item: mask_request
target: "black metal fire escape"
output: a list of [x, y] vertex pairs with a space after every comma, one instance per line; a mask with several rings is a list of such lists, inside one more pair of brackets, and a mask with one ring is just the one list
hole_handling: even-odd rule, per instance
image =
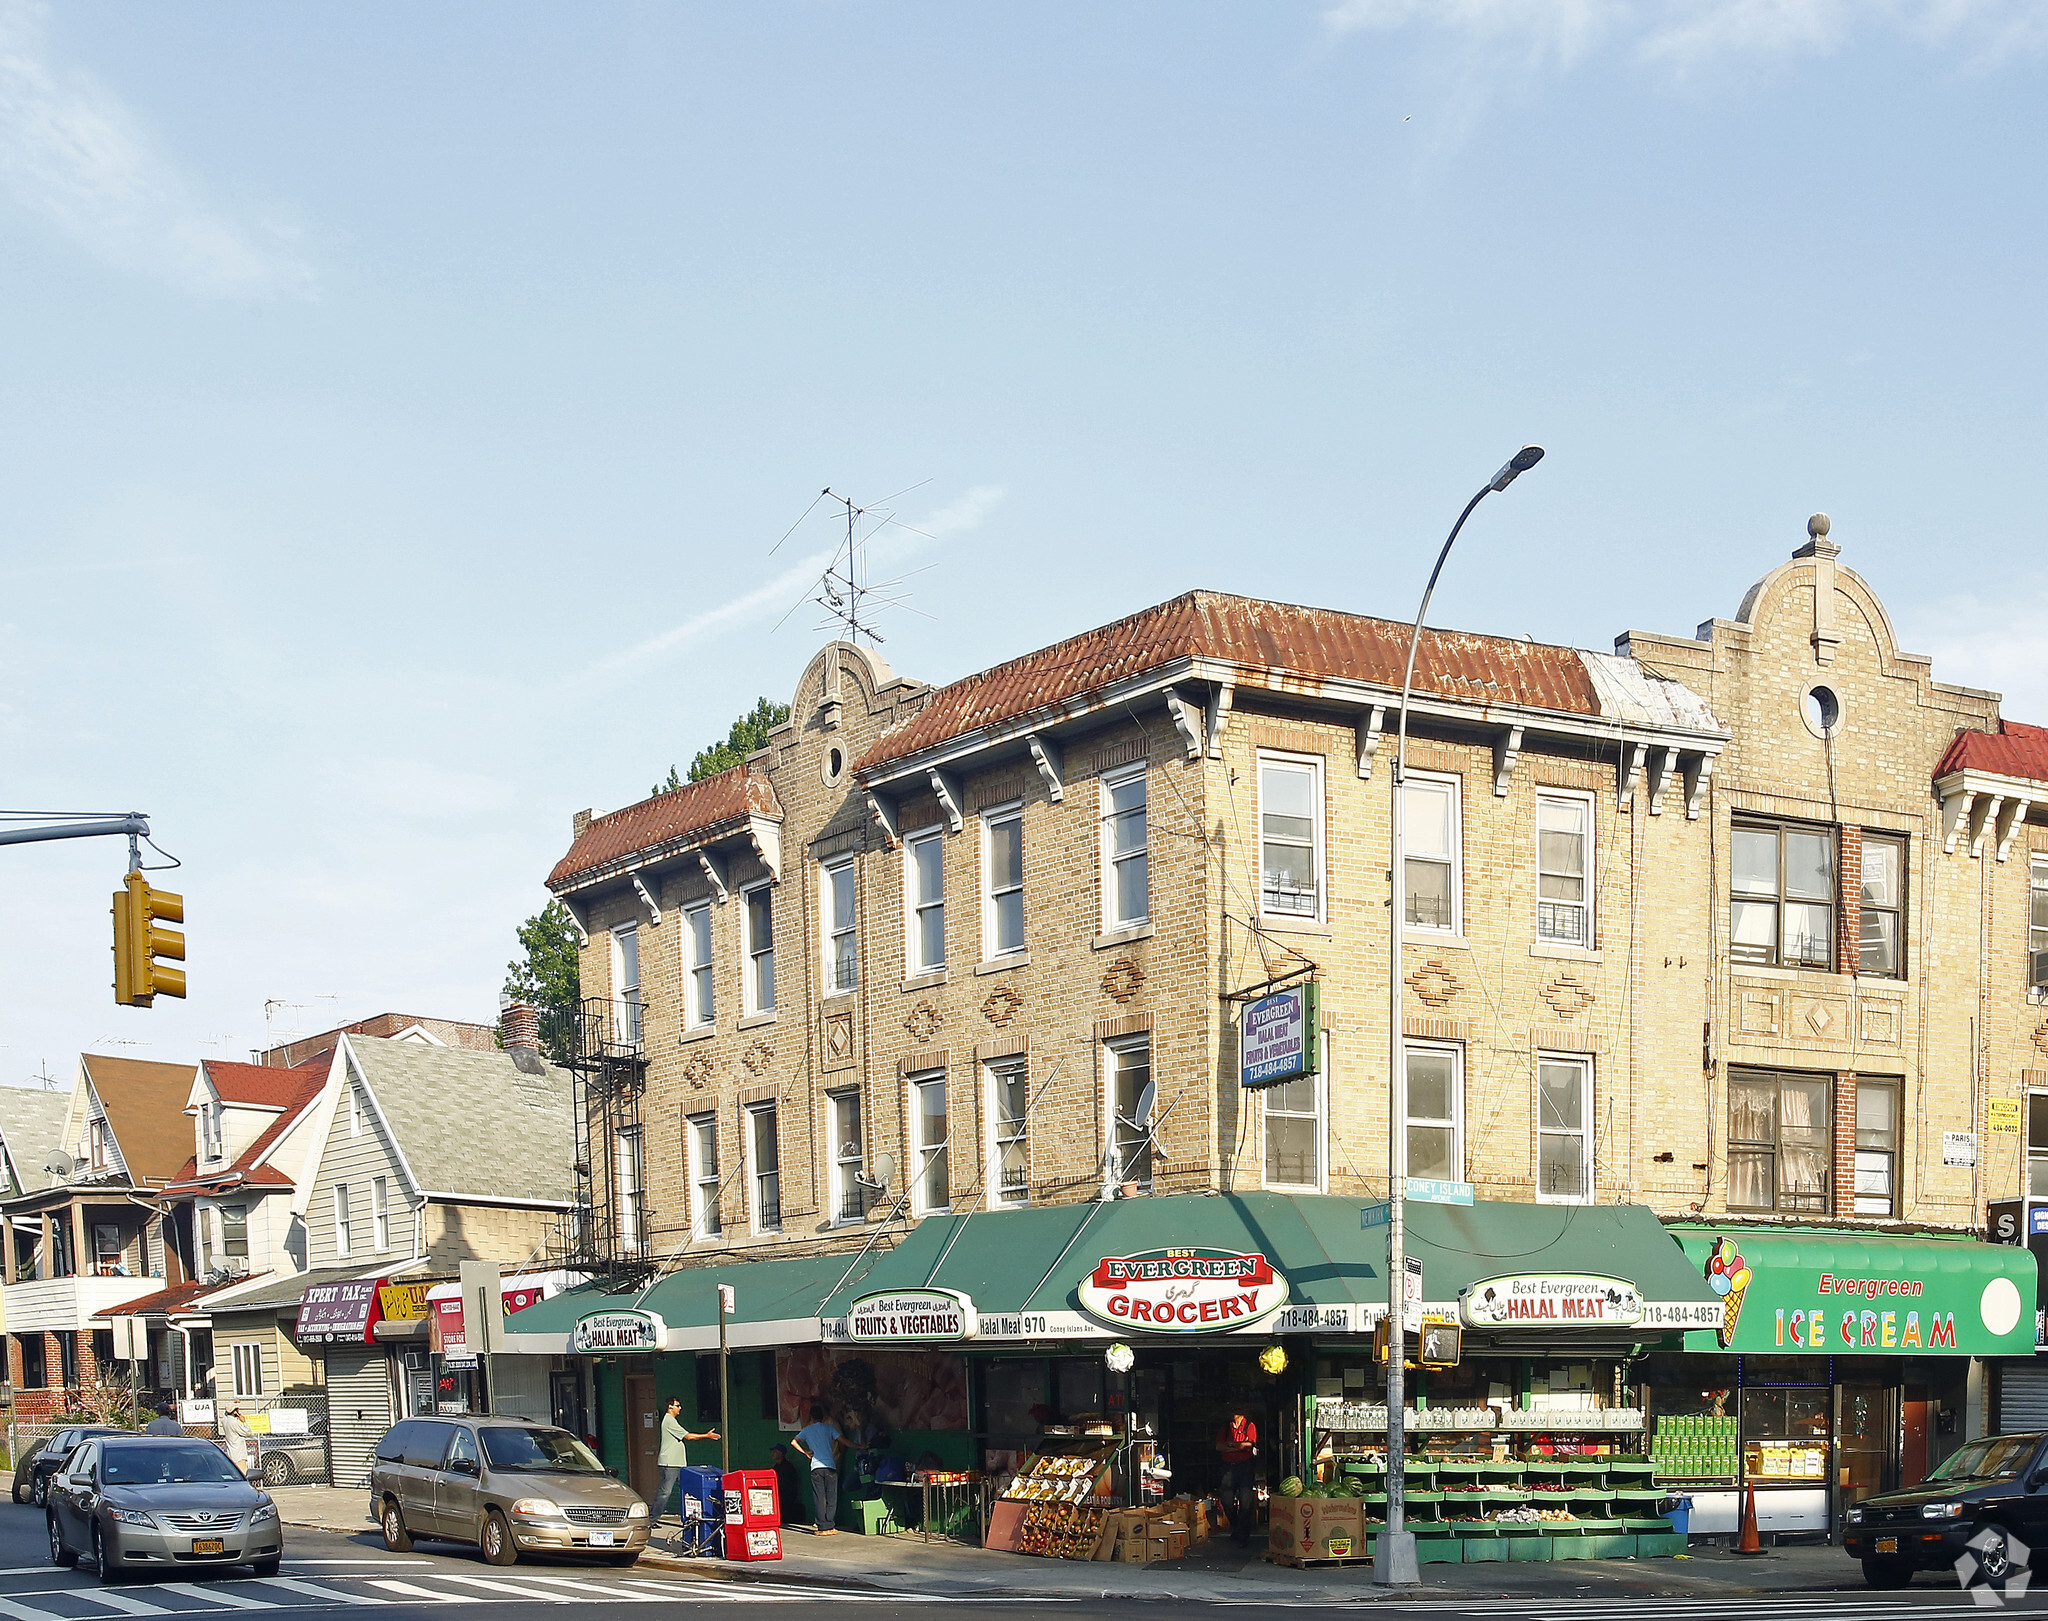
[[615, 1287], [632, 1288], [651, 1277], [659, 1264], [650, 1239], [653, 1211], [647, 1200], [641, 1101], [646, 1086], [645, 1005], [636, 999], [584, 998], [574, 1013], [554, 1020], [548, 1044], [573, 1075], [573, 1107], [576, 1130], [575, 1203], [553, 1247], [557, 1265], [611, 1281]]

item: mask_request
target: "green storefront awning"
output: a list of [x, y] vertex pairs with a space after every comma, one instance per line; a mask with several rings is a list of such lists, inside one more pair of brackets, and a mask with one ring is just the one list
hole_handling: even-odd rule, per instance
[[1689, 1224], [1672, 1228], [1696, 1272], [1727, 1288], [1725, 1326], [1717, 1333], [1688, 1333], [1688, 1350], [1793, 1355], [2032, 1355], [2035, 1348], [2037, 1266], [2029, 1250], [1959, 1237], [1895, 1237], [1813, 1228], [1762, 1228], [1725, 1224]]

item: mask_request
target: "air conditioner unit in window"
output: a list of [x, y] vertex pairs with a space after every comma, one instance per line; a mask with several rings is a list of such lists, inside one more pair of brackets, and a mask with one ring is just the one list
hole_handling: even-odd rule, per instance
[[2038, 991], [2048, 991], [2048, 947], [2031, 951], [2030, 958], [2028, 983], [2031, 988]]
[[428, 1366], [428, 1353], [420, 1350], [408, 1349], [402, 1353], [402, 1366], [409, 1371], [424, 1371]]

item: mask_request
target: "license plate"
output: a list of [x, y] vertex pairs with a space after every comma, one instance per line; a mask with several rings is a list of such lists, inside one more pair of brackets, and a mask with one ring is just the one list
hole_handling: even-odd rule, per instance
[[1895, 1554], [1898, 1550], [1898, 1537], [1878, 1537], [1875, 1542], [1875, 1552], [1882, 1554]]
[[589, 1545], [593, 1547], [610, 1547], [615, 1545], [615, 1533], [608, 1530], [599, 1531], [595, 1529], [589, 1533]]
[[196, 1555], [220, 1554], [224, 1552], [224, 1538], [207, 1538], [205, 1539], [196, 1539], [192, 1542], [190, 1551]]

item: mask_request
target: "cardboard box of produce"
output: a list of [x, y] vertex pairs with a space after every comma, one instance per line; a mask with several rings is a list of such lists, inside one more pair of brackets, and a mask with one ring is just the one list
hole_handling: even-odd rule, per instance
[[[1356, 1499], [1296, 1498], [1274, 1498], [1269, 1529], [1269, 1545], [1273, 1552], [1303, 1559], [1341, 1557], [1362, 1547], [1364, 1506]], [[1340, 1552], [1331, 1548], [1332, 1538], [1349, 1544]]]

